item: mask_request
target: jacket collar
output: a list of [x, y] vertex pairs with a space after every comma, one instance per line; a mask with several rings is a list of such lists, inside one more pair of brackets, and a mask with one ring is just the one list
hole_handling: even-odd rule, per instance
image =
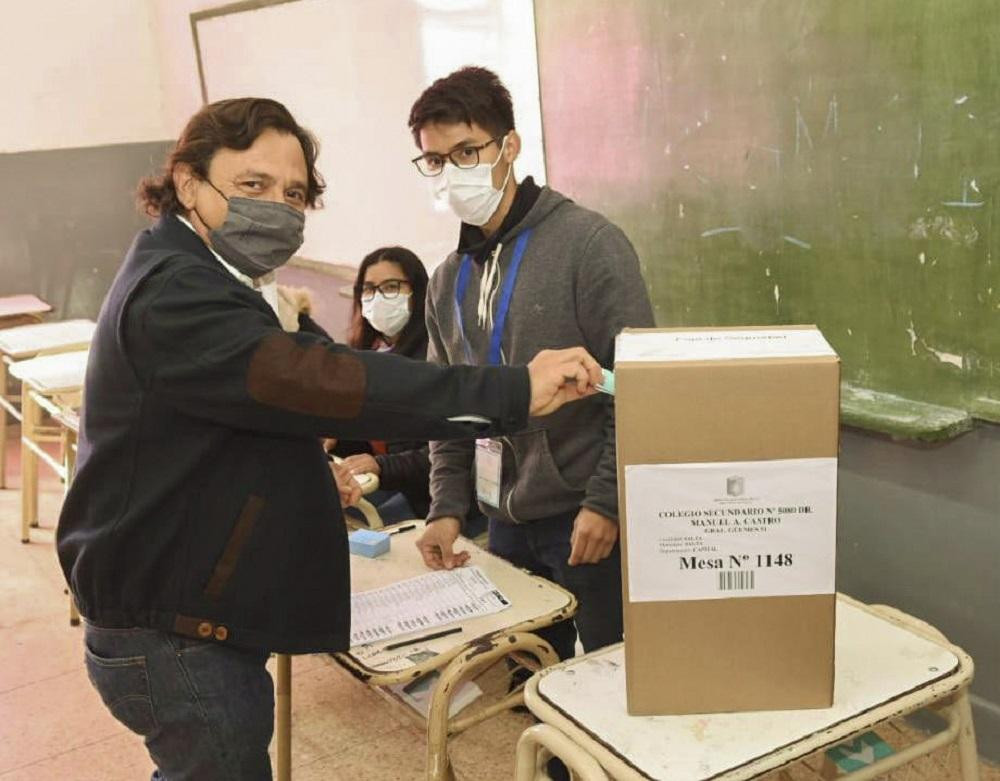
[[150, 231], [152, 236], [169, 245], [179, 248], [213, 264], [217, 263], [211, 250], [197, 234], [181, 222], [174, 213], [170, 212], [161, 215]]

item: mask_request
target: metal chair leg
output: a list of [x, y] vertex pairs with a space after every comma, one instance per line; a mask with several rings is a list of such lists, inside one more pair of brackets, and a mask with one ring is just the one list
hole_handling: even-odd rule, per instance
[[959, 753], [960, 771], [962, 781], [979, 781], [980, 775], [976, 740], [971, 707], [967, 690], [964, 690], [955, 704], [959, 721], [959, 732], [957, 740]]
[[291, 781], [291, 656], [284, 654], [276, 654], [276, 736], [277, 740], [276, 777], [277, 781]]
[[541, 767], [550, 756], [556, 756], [573, 771], [573, 777], [579, 781], [608, 781], [608, 776], [598, 762], [589, 754], [560, 731], [548, 724], [537, 724], [525, 730], [518, 741], [517, 747], [515, 781], [533, 781], [540, 776], [546, 778]]
[[499, 703], [472, 717], [449, 720], [449, 708], [452, 695], [464, 680], [515, 652], [528, 654], [538, 660], [539, 667], [546, 667], [559, 662], [558, 656], [549, 644], [537, 636], [527, 633], [499, 633], [486, 637], [454, 658], [442, 671], [433, 691], [428, 716], [427, 741], [427, 777], [429, 781], [449, 781], [453, 776], [447, 749], [448, 735], [465, 729], [497, 712], [523, 703], [523, 691], [507, 696]]

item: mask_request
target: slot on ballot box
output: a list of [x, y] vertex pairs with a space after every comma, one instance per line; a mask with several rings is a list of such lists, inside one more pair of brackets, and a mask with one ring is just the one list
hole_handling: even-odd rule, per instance
[[758, 328], [624, 330], [617, 339], [615, 364], [617, 444], [622, 540], [627, 707], [634, 716], [830, 707], [832, 703], [834, 668], [836, 510], [840, 361], [814, 325]]

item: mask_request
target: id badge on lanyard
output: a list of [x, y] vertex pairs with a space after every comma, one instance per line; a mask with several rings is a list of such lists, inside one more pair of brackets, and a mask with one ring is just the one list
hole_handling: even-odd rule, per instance
[[[475, 458], [476, 492], [478, 500], [493, 507], [500, 507], [500, 493], [502, 482], [502, 443], [496, 439], [479, 439], [476, 443]], [[502, 361], [501, 345], [503, 330], [509, 309], [518, 272], [531, 231], [529, 228], [521, 233], [516, 242], [510, 267], [504, 278], [493, 330], [491, 334], [488, 359], [489, 365], [500, 365]], [[464, 255], [456, 282], [455, 305], [455, 318], [468, 363], [474, 364], [471, 348], [465, 334], [462, 307], [468, 284], [472, 261], [469, 255]]]
[[477, 499], [493, 507], [499, 507], [502, 472], [502, 443], [496, 439], [478, 439], [476, 443], [475, 459], [476, 491]]

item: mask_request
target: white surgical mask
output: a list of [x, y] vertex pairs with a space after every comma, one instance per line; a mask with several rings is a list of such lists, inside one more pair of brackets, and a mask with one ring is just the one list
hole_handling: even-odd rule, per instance
[[493, 216], [499, 205], [512, 170], [512, 163], [499, 190], [493, 186], [492, 169], [503, 160], [503, 152], [508, 136], [505, 136], [500, 148], [500, 156], [493, 164], [481, 163], [471, 168], [460, 168], [448, 162], [441, 173], [432, 180], [435, 196], [441, 199], [446, 199], [455, 214], [464, 222], [471, 225], [482, 226]]
[[385, 298], [380, 291], [376, 291], [372, 300], [362, 300], [362, 314], [375, 330], [392, 339], [403, 330], [410, 317], [410, 310], [409, 306], [411, 294], [400, 294], [390, 299]]

